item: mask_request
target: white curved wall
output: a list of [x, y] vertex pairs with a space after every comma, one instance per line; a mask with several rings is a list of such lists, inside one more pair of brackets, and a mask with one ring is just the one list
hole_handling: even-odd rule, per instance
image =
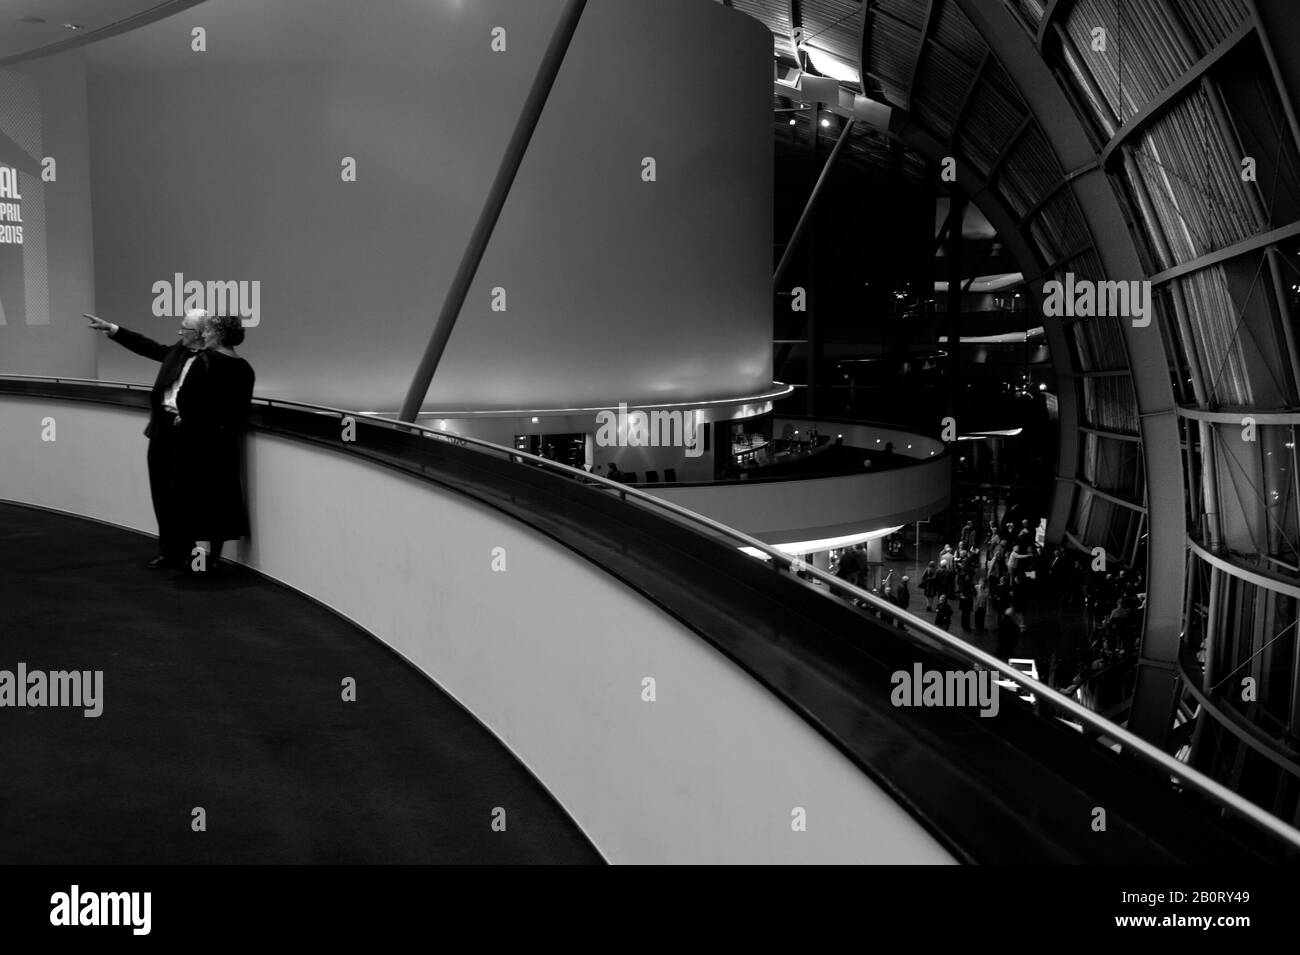
[[[246, 445], [254, 538], [239, 551], [242, 561], [323, 601], [394, 648], [469, 708], [542, 780], [610, 862], [947, 862], [951, 859], [914, 821], [811, 727], [696, 635], [583, 558], [492, 510], [402, 474], [333, 452], [271, 436], [252, 435]], [[144, 413], [84, 403], [0, 396], [0, 499], [41, 505], [152, 532], [145, 462]], [[798, 805], [808, 811], [808, 831], [791, 831], [791, 810]], [[658, 702], [641, 702], [641, 679], [656, 677]], [[506, 548], [507, 572], [491, 572], [491, 550]], [[56, 419], [57, 441], [41, 442], [42, 418]]]
[[886, 471], [810, 479], [646, 488], [647, 493], [707, 516], [771, 544], [818, 540], [921, 520], [945, 509], [951, 494], [951, 462], [945, 457]]
[[[260, 323], [246, 345], [262, 395], [369, 411], [399, 408], [564, 4], [563, 0], [387, 0], [380, 5], [338, 0], [208, 0], [191, 9], [86, 48], [98, 311], [160, 340], [174, 338], [176, 320], [152, 317], [153, 283], [173, 278], [261, 281]], [[730, 398], [771, 387], [772, 138], [770, 33], [755, 19], [704, 0], [596, 0], [587, 5], [428, 395], [427, 409], [560, 408]], [[100, 378], [149, 381], [148, 365], [110, 343], [100, 348]], [[207, 52], [192, 52], [190, 30], [207, 30]], [[657, 160], [657, 181], [642, 182], [642, 158]], [[356, 182], [341, 181], [342, 158], [356, 159]], [[496, 287], [506, 290], [506, 311], [491, 308]], [[505, 29], [505, 51], [491, 49], [495, 28]], [[64, 316], [78, 327], [89, 300]]]
[[951, 460], [937, 456], [944, 450], [943, 442], [904, 430], [869, 424], [839, 424], [777, 415], [773, 420], [773, 434], [780, 439], [797, 430], [805, 437], [815, 424], [821, 436], [843, 436], [843, 444], [864, 449], [865, 458], [891, 441], [897, 454], [919, 460], [908, 467], [827, 478], [645, 489], [647, 493], [702, 514], [771, 544], [818, 540], [888, 527], [928, 518], [947, 507], [951, 496]]

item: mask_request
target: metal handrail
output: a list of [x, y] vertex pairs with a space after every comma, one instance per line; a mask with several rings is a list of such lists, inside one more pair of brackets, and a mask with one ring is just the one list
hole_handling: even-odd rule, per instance
[[[471, 446], [511, 460], [525, 460], [543, 468], [617, 492], [621, 498], [669, 514], [683, 523], [702, 526], [733, 542], [760, 551], [773, 562], [769, 566], [788, 572], [797, 570], [819, 579], [836, 592], [844, 593], [942, 644], [956, 655], [998, 673], [1094, 731], [1123, 746], [1143, 760], [1263, 830], [1300, 849], [1300, 832], [1231, 790], [1114, 723], [984, 651], [873, 594], [802, 561], [736, 529], [635, 488], [542, 457], [475, 438], [461, 436], [425, 426], [332, 407], [280, 399], [254, 398], [254, 403], [272, 407], [289, 407], [344, 417], [393, 430], [420, 433], [461, 446]], [[149, 386], [123, 382], [42, 376], [0, 375], [0, 381], [11, 379], [84, 384], [149, 391]]]

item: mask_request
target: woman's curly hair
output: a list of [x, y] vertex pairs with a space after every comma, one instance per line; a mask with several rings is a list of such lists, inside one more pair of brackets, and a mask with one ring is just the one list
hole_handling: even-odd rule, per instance
[[242, 343], [245, 337], [242, 321], [237, 316], [219, 315], [208, 319], [209, 328], [216, 331], [218, 344], [223, 347], [235, 347]]

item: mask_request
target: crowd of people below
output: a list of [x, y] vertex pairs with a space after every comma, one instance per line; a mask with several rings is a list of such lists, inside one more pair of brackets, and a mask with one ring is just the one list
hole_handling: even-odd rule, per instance
[[[1028, 520], [1017, 529], [1012, 523], [1000, 527], [991, 523], [982, 539], [973, 522], [966, 523], [956, 544], [944, 544], [938, 558], [928, 563], [917, 584], [924, 601], [924, 612], [934, 614], [934, 624], [947, 632], [957, 614], [962, 632], [994, 632], [998, 635], [997, 656], [1007, 659], [1026, 630], [1025, 613], [1031, 600], [1041, 554]], [[862, 544], [842, 553], [836, 572], [840, 578], [864, 587], [869, 570]], [[895, 572], [890, 570], [875, 591], [881, 597], [908, 611], [912, 601], [910, 576], [895, 580]]]
[[1050, 548], [1040, 545], [1029, 520], [1018, 525], [990, 523], [981, 534], [974, 522], [967, 522], [955, 543], [944, 544], [937, 559], [929, 562], [915, 584], [919, 594], [914, 603], [911, 577], [888, 570], [877, 588], [870, 587], [871, 569], [864, 544], [849, 548], [840, 555], [835, 571], [837, 577], [875, 594], [906, 611], [928, 614], [938, 628], [948, 632], [955, 622], [963, 634], [995, 633], [995, 655], [1007, 661], [1029, 633], [1029, 621], [1044, 604], [1081, 610], [1086, 624], [1086, 643], [1074, 646], [1070, 655], [1076, 663], [1057, 675], [1054, 683], [1070, 696], [1082, 689], [1086, 695], [1095, 692], [1095, 678], [1127, 669], [1116, 665], [1134, 658], [1139, 650], [1145, 596], [1141, 574], [1125, 569], [1109, 571], [1092, 570], [1087, 556], [1062, 546]]
[[1076, 665], [1072, 676], [1062, 689], [1071, 695], [1080, 690], [1091, 698], [1090, 705], [1100, 709], [1108, 702], [1127, 695], [1117, 684], [1131, 679], [1132, 666], [1139, 654], [1146, 598], [1142, 575], [1122, 568], [1114, 571], [1091, 570], [1078, 554], [1062, 554], [1053, 569], [1052, 581], [1055, 598], [1060, 606], [1074, 608], [1083, 612], [1087, 632], [1086, 645], [1076, 647]]

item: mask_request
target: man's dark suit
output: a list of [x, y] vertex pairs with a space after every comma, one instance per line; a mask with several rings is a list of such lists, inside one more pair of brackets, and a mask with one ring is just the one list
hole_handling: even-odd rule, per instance
[[181, 374], [189, 357], [196, 354], [180, 343], [165, 345], [118, 325], [111, 339], [135, 353], [162, 363], [152, 390], [150, 422], [144, 433], [150, 439], [147, 458], [152, 499], [159, 530], [159, 555], [178, 564], [188, 561], [195, 543], [192, 531], [195, 504], [194, 495], [200, 491], [192, 485], [195, 476], [190, 465], [193, 454], [190, 435], [163, 406], [164, 395]]

